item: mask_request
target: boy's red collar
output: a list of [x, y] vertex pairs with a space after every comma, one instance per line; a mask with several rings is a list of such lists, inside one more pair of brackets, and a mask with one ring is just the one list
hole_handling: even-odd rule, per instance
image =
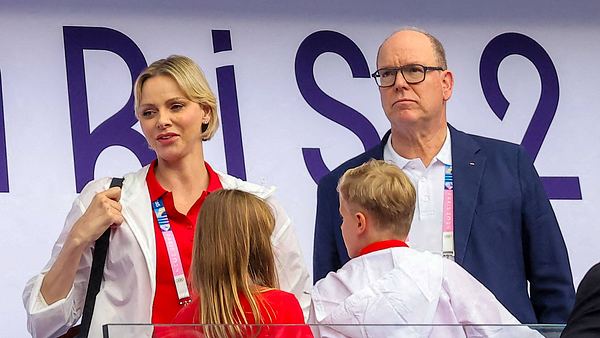
[[380, 241], [372, 243], [364, 247], [364, 248], [360, 250], [359, 255], [360, 256], [377, 251], [390, 248], [397, 247], [408, 247], [408, 246], [404, 241], [398, 240], [386, 240], [384, 241]]

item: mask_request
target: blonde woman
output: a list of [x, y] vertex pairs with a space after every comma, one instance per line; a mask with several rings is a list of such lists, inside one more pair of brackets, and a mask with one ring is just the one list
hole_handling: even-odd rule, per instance
[[[175, 319], [176, 323], [226, 324], [229, 325], [211, 325], [201, 328], [207, 337], [285, 336], [312, 337], [310, 330], [304, 323], [303, 313], [295, 296], [278, 289], [275, 261], [270, 239], [275, 225], [275, 219], [269, 205], [264, 201], [252, 194], [238, 190], [221, 190], [208, 195], [199, 216], [195, 234], [191, 273], [192, 288], [198, 296], [193, 302], [182, 310]], [[245, 324], [301, 324], [296, 326], [245, 326]]]
[[273, 199], [274, 188], [267, 188], [243, 181], [212, 169], [204, 160], [203, 143], [211, 138], [219, 127], [216, 100], [201, 70], [191, 59], [183, 56], [172, 56], [153, 63], [139, 75], [134, 86], [135, 113], [147, 142], [156, 155], [156, 160], [135, 173], [126, 174], [122, 188], [108, 188], [110, 179], [106, 178], [90, 182], [76, 199], [66, 220], [64, 228], [54, 246], [50, 260], [44, 269], [27, 283], [23, 298], [28, 317], [28, 329], [33, 337], [49, 337], [61, 335], [77, 322], [81, 315], [88, 283], [93, 243], [109, 226], [114, 228], [104, 270], [102, 286], [97, 296], [90, 328], [90, 337], [102, 337], [101, 325], [108, 323], [170, 323], [179, 310], [192, 299], [188, 287], [188, 275], [192, 254], [192, 242], [197, 216], [207, 194], [222, 188], [251, 191], [267, 201], [276, 209], [276, 219], [272, 237], [277, 273], [282, 289], [294, 293], [305, 308], [310, 304], [306, 292], [311, 285], [290, 220], [284, 211]]

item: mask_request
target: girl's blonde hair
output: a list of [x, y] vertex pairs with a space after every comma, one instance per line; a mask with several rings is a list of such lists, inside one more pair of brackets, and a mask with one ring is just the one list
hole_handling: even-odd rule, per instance
[[178, 85], [189, 100], [199, 104], [203, 109], [209, 113], [210, 117], [207, 125], [203, 125], [202, 130], [202, 140], [209, 140], [216, 132], [219, 124], [217, 110], [217, 101], [202, 71], [193, 60], [185, 56], [176, 55], [172, 55], [167, 58], [155, 61], [151, 65], [144, 69], [137, 79], [134, 86], [134, 107], [137, 115], [142, 91], [145, 81], [153, 77], [162, 75], [171, 77]]
[[278, 288], [274, 257], [270, 239], [275, 225], [275, 220], [272, 210], [266, 202], [252, 194], [237, 190], [226, 190], [222, 189], [209, 194], [203, 204], [199, 215], [194, 238], [193, 255], [190, 273], [192, 286], [200, 299], [200, 324], [230, 324], [228, 325], [209, 325], [203, 329], [207, 337], [232, 337], [245, 335], [240, 325], [249, 324], [241, 304], [239, 294], [243, 295], [248, 301], [256, 324], [264, 323], [259, 310], [261, 302], [260, 292], [267, 288]]

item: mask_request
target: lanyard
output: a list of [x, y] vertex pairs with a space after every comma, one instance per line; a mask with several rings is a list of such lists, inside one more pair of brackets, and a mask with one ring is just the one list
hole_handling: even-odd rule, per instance
[[454, 245], [453, 202], [453, 182], [452, 165], [447, 165], [446, 163], [444, 173], [444, 189], [442, 225], [443, 234], [442, 243], [442, 253], [444, 257], [453, 260], [455, 255]]
[[166, 210], [161, 196], [151, 204], [152, 206], [161, 232], [165, 241], [174, 280], [180, 304], [186, 304], [191, 302], [184, 271], [181, 260], [175, 237], [172, 231]]

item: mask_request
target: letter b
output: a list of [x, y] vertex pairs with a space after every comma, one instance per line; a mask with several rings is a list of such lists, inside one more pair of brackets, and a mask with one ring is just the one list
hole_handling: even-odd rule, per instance
[[131, 128], [137, 121], [135, 117], [133, 105], [133, 90], [126, 105], [92, 131], [90, 129], [84, 63], [84, 50], [105, 50], [115, 53], [125, 61], [129, 69], [133, 83], [139, 74], [146, 66], [146, 61], [141, 51], [131, 39], [122, 33], [112, 29], [103, 27], [87, 27], [65, 26], [63, 29], [71, 126], [77, 192], [81, 191], [87, 182], [93, 179], [96, 160], [100, 154], [105, 148], [116, 145], [125, 147], [134, 153], [143, 165], [149, 163], [154, 157], [154, 153], [149, 149], [143, 136], [135, 130]]

